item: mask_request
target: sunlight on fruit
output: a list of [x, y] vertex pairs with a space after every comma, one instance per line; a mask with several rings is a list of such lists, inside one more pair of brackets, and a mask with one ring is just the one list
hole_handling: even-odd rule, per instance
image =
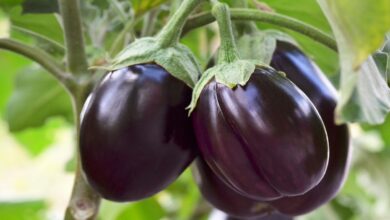
[[47, 203], [48, 209], [46, 214], [48, 218], [54, 220], [63, 218], [63, 213], [67, 204], [70, 193], [73, 180], [73, 175], [70, 173], [66, 173], [64, 167], [66, 163], [72, 156], [72, 131], [67, 127], [60, 129], [56, 132], [54, 145], [33, 159], [24, 148], [10, 135], [4, 122], [0, 120], [0, 139], [2, 140], [0, 148], [0, 159], [1, 163], [0, 170], [0, 202], [11, 202], [24, 201], [43, 200]]

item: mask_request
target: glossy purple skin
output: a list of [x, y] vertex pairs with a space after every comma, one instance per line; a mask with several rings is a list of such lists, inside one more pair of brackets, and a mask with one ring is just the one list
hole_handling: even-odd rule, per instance
[[261, 201], [268, 201], [286, 196], [301, 195], [317, 185], [325, 173], [328, 161], [328, 145], [326, 132], [321, 119], [313, 104], [294, 84], [271, 69], [262, 68], [255, 70], [247, 84], [231, 89], [222, 84], [212, 81], [203, 89], [196, 108], [193, 114], [193, 123], [198, 144], [203, 157], [212, 170], [238, 192], [247, 197]]
[[80, 152], [83, 170], [88, 181], [95, 190], [104, 198], [115, 201], [132, 201], [142, 199], [152, 195], [163, 189], [177, 178], [181, 173], [192, 161], [195, 155], [195, 140], [190, 120], [185, 109], [191, 99], [191, 89], [180, 81], [173, 77], [160, 66], [153, 64], [142, 64], [120, 69], [112, 72], [107, 75], [94, 91], [81, 123], [80, 138]]
[[201, 192], [204, 198], [212, 205], [216, 208], [232, 216], [239, 217], [257, 217], [262, 216], [272, 211], [274, 209], [266, 203], [263, 203], [253, 200], [241, 195], [232, 189], [228, 186], [221, 180], [213, 172], [208, 166], [204, 160], [199, 157], [195, 161], [194, 165], [193, 170], [194, 177]]
[[349, 134], [347, 125], [343, 125], [337, 126], [334, 122], [334, 110], [336, 106], [337, 98], [336, 90], [331, 84], [320, 70], [297, 48], [290, 44], [282, 42], [278, 42], [277, 49], [274, 54], [271, 65], [276, 69], [285, 72], [288, 78], [294, 82], [311, 100], [318, 110], [323, 120], [327, 130], [329, 142], [329, 152], [330, 154], [328, 167], [325, 176], [317, 186], [308, 192], [301, 196], [279, 199], [270, 203], [281, 212], [290, 215], [300, 215], [312, 211], [335, 197], [337, 193], [345, 181], [348, 169], [350, 155]]

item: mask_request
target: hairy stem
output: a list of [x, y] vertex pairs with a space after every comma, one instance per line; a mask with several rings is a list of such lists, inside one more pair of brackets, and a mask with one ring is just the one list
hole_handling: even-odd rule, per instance
[[[290, 17], [274, 13], [264, 12], [254, 9], [230, 9], [232, 20], [249, 20], [267, 23], [287, 28], [307, 36], [320, 43], [326, 46], [335, 51], [337, 51], [337, 45], [334, 39], [330, 36], [318, 29], [312, 26], [300, 21]], [[184, 28], [183, 33], [185, 33], [193, 29], [206, 25], [215, 21], [215, 19], [210, 12], [206, 12], [198, 15], [188, 20]]]
[[[75, 88], [71, 92], [72, 97], [76, 129], [77, 133], [76, 138], [79, 139], [80, 127], [80, 115], [82, 107], [91, 88], [91, 81], [92, 75], [88, 75], [88, 65], [84, 45], [84, 44], [80, 13], [80, 4], [79, 0], [58, 0], [63, 24], [66, 49], [67, 51], [67, 68], [74, 76], [77, 79]], [[65, 214], [65, 220], [93, 220], [97, 218], [100, 202], [100, 196], [91, 188], [82, 175], [82, 170], [79, 155], [79, 148], [78, 146], [76, 151], [77, 163], [77, 169], [71, 197]]]
[[232, 22], [231, 22], [229, 9], [227, 5], [222, 3], [216, 2], [213, 7], [212, 12], [213, 15], [216, 19], [218, 24], [221, 41], [221, 47], [219, 51], [218, 63], [225, 63], [223, 62], [229, 63], [233, 62], [239, 59], [238, 51], [236, 46], [232, 28]]
[[64, 31], [65, 39], [65, 43], [67, 51], [67, 66], [69, 71], [76, 76], [81, 76], [87, 73], [88, 67], [84, 44], [80, 13], [80, 7], [79, 0], [58, 0], [61, 14]]
[[[79, 153], [79, 147], [76, 147], [77, 165], [74, 183], [71, 198], [65, 213], [65, 220], [92, 220], [96, 219], [98, 214], [100, 203], [100, 197], [90, 186], [86, 181], [82, 174], [81, 163]], [[89, 93], [91, 88], [91, 84], [86, 84], [81, 86], [77, 94], [73, 94], [73, 105], [75, 114], [76, 134], [77, 140], [79, 139], [80, 131], [80, 114], [84, 103]]]
[[100, 202], [100, 196], [88, 185], [81, 173], [80, 162], [78, 158], [78, 165], [76, 173], [72, 195], [71, 199], [65, 213], [65, 220], [93, 220], [97, 218]]
[[184, 0], [178, 9], [173, 15], [170, 19], [169, 21], [163, 28], [157, 37], [160, 41], [160, 45], [164, 48], [164, 47], [168, 47], [178, 42], [180, 38], [183, 27], [187, 19], [187, 18], [190, 14], [203, 0]]
[[50, 73], [58, 80], [63, 84], [63, 86], [70, 90], [73, 84], [73, 80], [72, 75], [68, 74], [64, 69], [64, 66], [62, 65], [56, 60], [51, 56], [44, 51], [38, 48], [30, 46], [20, 42], [14, 40], [8, 39], [0, 39], [0, 49], [8, 50], [26, 57], [39, 64]]

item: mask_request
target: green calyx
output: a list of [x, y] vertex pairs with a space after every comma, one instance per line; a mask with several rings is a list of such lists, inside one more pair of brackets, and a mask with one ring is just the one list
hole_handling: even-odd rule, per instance
[[178, 9], [170, 19], [166, 25], [156, 37], [149, 37], [138, 39], [128, 46], [114, 58], [110, 65], [104, 69], [115, 70], [132, 65], [146, 63], [155, 63], [159, 65], [169, 72], [173, 76], [182, 81], [192, 88], [194, 87], [201, 73], [200, 67], [193, 54], [187, 47], [179, 43], [179, 41], [183, 27], [189, 15], [203, 0], [184, 0]]
[[244, 86], [248, 81], [255, 70], [257, 61], [253, 60], [241, 60], [235, 42], [230, 17], [230, 13], [227, 5], [219, 2], [215, 2], [212, 11], [217, 20], [221, 37], [221, 46], [219, 52], [217, 65], [207, 70], [195, 86], [193, 91], [191, 103], [188, 107], [190, 114], [195, 108], [198, 100], [203, 89], [211, 80], [215, 79], [218, 83], [222, 83], [230, 88], [234, 88], [238, 85]]
[[200, 67], [191, 51], [185, 46], [179, 43], [169, 47], [162, 48], [157, 38], [152, 37], [148, 37], [137, 40], [124, 49], [113, 61], [107, 70], [114, 70], [137, 64], [148, 63], [155, 63], [161, 66], [173, 76], [182, 81], [192, 88], [194, 87], [201, 73]]
[[286, 34], [282, 32], [275, 30], [259, 30], [254, 22], [250, 21], [236, 21], [234, 26], [237, 31], [238, 36], [237, 39], [237, 45], [240, 57], [243, 59], [249, 59], [256, 60], [258, 65], [269, 65], [272, 59], [273, 54], [276, 48], [276, 41], [283, 41], [298, 46], [296, 42], [293, 38]]
[[245, 34], [238, 38], [237, 43], [240, 56], [244, 59], [251, 59], [255, 60], [257, 65], [269, 65], [276, 47], [276, 39], [262, 32], [259, 31], [254, 33], [249, 34]]
[[193, 90], [191, 104], [186, 108], [189, 109], [189, 115], [195, 109], [198, 100], [204, 87], [212, 80], [215, 79], [219, 83], [226, 85], [230, 88], [234, 88], [238, 85], [244, 86], [248, 81], [255, 70], [257, 65], [256, 66], [256, 61], [252, 60], [237, 60], [230, 63], [225, 63], [219, 64], [207, 70], [202, 76], [195, 86]]

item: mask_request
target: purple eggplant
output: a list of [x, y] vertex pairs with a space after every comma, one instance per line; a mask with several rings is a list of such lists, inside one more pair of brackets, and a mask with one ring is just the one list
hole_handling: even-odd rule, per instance
[[104, 198], [116, 201], [132, 201], [142, 199], [158, 192], [175, 180], [192, 161], [196, 154], [196, 146], [191, 121], [188, 117], [185, 108], [191, 98], [191, 89], [182, 82], [172, 76], [160, 66], [153, 64], [142, 64], [127, 67], [108, 73], [92, 94], [90, 102], [85, 107], [85, 113], [81, 122], [80, 139], [80, 153], [83, 171], [90, 185]]
[[208, 83], [201, 93], [197, 106], [193, 113], [193, 124], [199, 148], [204, 159], [213, 171], [217, 175], [236, 191], [249, 198], [260, 201], [269, 201], [288, 196], [302, 195], [317, 185], [324, 175], [327, 167], [329, 154], [327, 135], [322, 120], [314, 106], [304, 93], [290, 81], [272, 69], [263, 67], [256, 69], [245, 86], [238, 85], [232, 89], [213, 80]]
[[248, 198], [239, 194], [232, 189], [216, 176], [213, 172], [204, 161], [202, 158], [198, 157], [195, 161], [195, 164], [193, 168], [194, 177], [201, 192], [204, 198], [212, 205], [216, 208], [232, 216], [249, 218], [247, 217], [259, 217], [267, 214], [273, 211], [272, 207], [266, 203], [259, 202]]
[[349, 134], [347, 125], [336, 125], [334, 121], [334, 112], [337, 102], [337, 94], [335, 89], [316, 65], [301, 51], [296, 47], [288, 43], [278, 41], [276, 50], [274, 54], [271, 65], [276, 69], [285, 72], [288, 78], [298, 86], [311, 100], [319, 112], [325, 125], [327, 131], [329, 142], [329, 162], [327, 170], [324, 177], [318, 185], [304, 195], [276, 200], [270, 203], [281, 212], [290, 215], [297, 215], [306, 213], [312, 211], [336, 196], [337, 193], [345, 180], [347, 174], [350, 155]]

